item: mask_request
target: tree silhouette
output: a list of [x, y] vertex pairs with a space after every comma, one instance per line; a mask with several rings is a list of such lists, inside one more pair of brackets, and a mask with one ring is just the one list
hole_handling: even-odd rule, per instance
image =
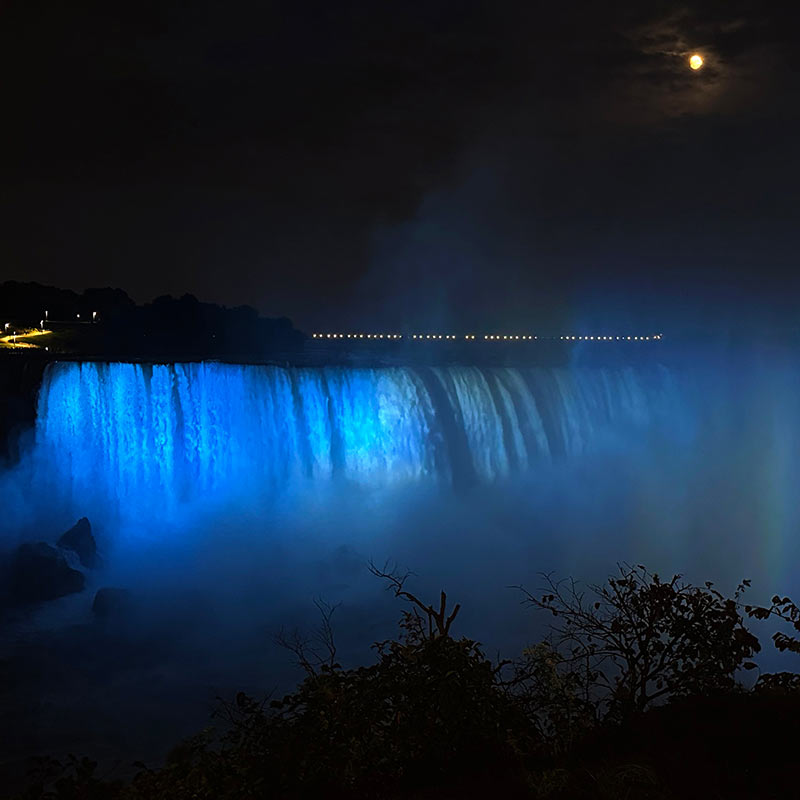
[[585, 703], [593, 703], [604, 713], [620, 719], [645, 710], [656, 702], [675, 697], [731, 690], [736, 686], [735, 672], [756, 666], [745, 660], [761, 649], [756, 637], [744, 627], [738, 602], [749, 581], [740, 584], [734, 597], [727, 599], [708, 582], [701, 588], [684, 582], [679, 574], [665, 582], [642, 566], [622, 565], [618, 566], [618, 574], [600, 585], [589, 585], [586, 591], [574, 579], [558, 580], [545, 574], [543, 593], [535, 595], [522, 587], [524, 602], [555, 617], [549, 643], [562, 671]]

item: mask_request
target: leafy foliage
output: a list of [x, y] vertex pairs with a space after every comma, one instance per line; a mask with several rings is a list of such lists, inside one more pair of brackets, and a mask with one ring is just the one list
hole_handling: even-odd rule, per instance
[[621, 720], [669, 698], [735, 689], [735, 673], [740, 669], [755, 666], [746, 660], [761, 649], [757, 638], [744, 627], [737, 601], [749, 582], [741, 583], [733, 599], [726, 598], [708, 582], [701, 588], [684, 582], [678, 574], [665, 582], [642, 566], [619, 565], [617, 576], [610, 577], [605, 584], [588, 586], [588, 593], [573, 580], [557, 581], [546, 574], [544, 591], [539, 597], [520, 587], [528, 604], [553, 615], [558, 620], [551, 628], [551, 661], [560, 681], [586, 709], [595, 708], [599, 715]]
[[97, 775], [98, 763], [86, 757], [79, 758], [71, 754], [62, 762], [50, 757], [40, 757], [35, 759], [30, 774], [31, 782], [29, 787], [19, 800], [109, 800], [118, 796], [123, 787], [120, 781], [109, 782]]
[[[774, 595], [770, 607], [745, 606], [745, 610], [749, 617], [761, 620], [774, 616], [790, 624], [795, 631], [800, 633], [800, 609], [790, 598]], [[782, 632], [776, 632], [772, 638], [774, 645], [781, 652], [788, 651], [793, 653], [800, 654], [800, 638], [788, 635]]]
[[[749, 766], [737, 776], [739, 727], [730, 725], [734, 716], [757, 730], [800, 722], [800, 676], [789, 673], [761, 676], [753, 692], [740, 691], [735, 674], [759, 648], [757, 639], [744, 627], [739, 602], [746, 580], [732, 598], [725, 598], [709, 583], [697, 588], [676, 576], [666, 582], [642, 567], [623, 566], [603, 584], [582, 589], [577, 583], [545, 577], [546, 589], [536, 597], [523, 589], [525, 602], [553, 616], [550, 638], [526, 648], [518, 660], [490, 663], [478, 642], [451, 634], [460, 606], [449, 607], [444, 591], [436, 604], [424, 602], [406, 587], [412, 573], [369, 566], [405, 604], [398, 637], [374, 644], [375, 663], [347, 670], [337, 662], [332, 620], [336, 607], [317, 600], [323, 623], [310, 635], [282, 631], [278, 637], [306, 674], [294, 692], [270, 702], [240, 693], [217, 709], [218, 730], [206, 729], [175, 748], [161, 768], [144, 767], [129, 784], [98, 778], [96, 763], [87, 759], [41, 760], [25, 800], [247, 800], [254, 798], [346, 797], [350, 798], [457, 797], [495, 794], [569, 800], [623, 797], [660, 800], [689, 796], [681, 764], [701, 765], [707, 775], [699, 796], [753, 797], [756, 777], [769, 775], [777, 791], [795, 783], [790, 752], [796, 739], [773, 731], [759, 752], [760, 773]], [[799, 616], [788, 598], [774, 598], [772, 608], [744, 607], [748, 615], [764, 619], [774, 614], [795, 624]]]
[[539, 749], [551, 754], [564, 754], [598, 724], [598, 709], [590, 694], [591, 681], [559, 653], [550, 642], [545, 641], [525, 649], [521, 659], [509, 663], [511, 675], [505, 681], [505, 685], [519, 707], [533, 726], [538, 736]]
[[754, 687], [755, 692], [760, 693], [785, 694], [792, 694], [800, 696], [800, 674], [783, 671], [778, 673], [768, 673], [760, 675]]

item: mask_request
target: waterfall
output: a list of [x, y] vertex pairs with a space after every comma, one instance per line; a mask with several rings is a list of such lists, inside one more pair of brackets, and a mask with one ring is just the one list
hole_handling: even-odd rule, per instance
[[160, 510], [197, 498], [238, 499], [281, 492], [297, 485], [341, 480], [369, 489], [424, 482], [455, 486], [498, 481], [510, 475], [542, 469], [549, 461], [587, 451], [611, 431], [648, 426], [670, 403], [676, 387], [668, 370], [659, 366], [610, 368], [577, 367], [520, 369], [501, 367], [288, 368], [211, 363], [155, 365], [122, 363], [54, 363], [47, 368], [40, 394], [36, 436], [38, 457], [46, 460], [50, 490], [60, 497], [91, 498], [122, 507], [145, 502]]

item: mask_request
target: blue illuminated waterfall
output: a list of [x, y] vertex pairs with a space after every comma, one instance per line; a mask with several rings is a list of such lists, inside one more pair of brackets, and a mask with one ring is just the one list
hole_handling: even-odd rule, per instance
[[210, 363], [159, 365], [115, 363], [57, 363], [48, 367], [40, 393], [36, 452], [47, 461], [53, 495], [125, 505], [149, 503], [155, 512], [193, 499], [230, 499], [275, 494], [296, 486], [339, 480], [369, 489], [423, 482], [457, 486], [496, 481], [515, 473], [532, 472], [554, 459], [586, 451], [611, 431], [645, 427], [670, 405], [675, 389], [670, 373], [662, 367], [512, 369], [503, 367], [287, 368]]

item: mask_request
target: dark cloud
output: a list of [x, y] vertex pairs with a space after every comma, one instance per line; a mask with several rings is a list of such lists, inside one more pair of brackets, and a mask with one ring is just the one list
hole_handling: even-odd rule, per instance
[[[654, 282], [636, 292], [676, 291], [675, 275], [700, 287], [732, 274], [738, 286], [755, 273], [782, 277], [796, 241], [788, 223], [798, 210], [790, 179], [797, 176], [798, 90], [793, 21], [779, 8], [747, 1], [685, 5], [631, 3], [410, 3], [388, 6], [363, 3], [233, 3], [57, 4], [44, 2], [12, 5], [4, 13], [1, 41], [5, 119], [0, 138], [4, 184], [0, 192], [3, 278], [32, 278], [72, 286], [117, 283], [143, 299], [164, 292], [194, 292], [205, 299], [254, 303], [269, 313], [289, 314], [305, 325], [341, 323], [391, 306], [404, 284], [398, 253], [411, 252], [420, 265], [407, 270], [409, 280], [421, 269], [436, 289], [416, 313], [485, 325], [497, 314], [522, 314], [539, 297], [564, 307], [591, 289], [599, 271], [621, 286], [646, 263]], [[686, 59], [696, 49], [707, 58], [700, 73], [688, 71]], [[492, 286], [492, 313], [483, 301]]]

